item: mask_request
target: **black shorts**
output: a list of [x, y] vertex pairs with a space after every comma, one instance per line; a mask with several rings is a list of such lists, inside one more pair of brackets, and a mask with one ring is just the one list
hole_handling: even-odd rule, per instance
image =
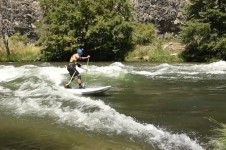
[[[76, 69], [74, 64], [69, 64], [67, 67], [67, 69], [71, 77], [72, 77], [72, 75], [74, 80], [74, 77], [78, 76], [79, 74], [79, 73]], [[74, 76], [73, 76], [73, 75], [74, 75]]]

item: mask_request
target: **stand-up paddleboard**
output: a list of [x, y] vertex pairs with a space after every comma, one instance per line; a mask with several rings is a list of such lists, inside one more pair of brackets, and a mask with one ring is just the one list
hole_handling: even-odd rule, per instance
[[93, 87], [81, 89], [66, 89], [69, 91], [73, 93], [73, 94], [84, 95], [100, 94], [102, 94], [107, 91], [112, 87], [110, 86], [105, 86], [103, 87]]

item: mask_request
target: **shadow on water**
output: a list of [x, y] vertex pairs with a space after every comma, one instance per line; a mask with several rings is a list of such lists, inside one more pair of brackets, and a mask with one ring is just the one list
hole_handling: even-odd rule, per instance
[[51, 118], [44, 118], [20, 117], [15, 117], [1, 113], [0, 114], [0, 122], [1, 120], [0, 129], [0, 149], [5, 150], [41, 150], [39, 149], [46, 150], [92, 150], [104, 150], [108, 149], [117, 150], [123, 149], [132, 150], [148, 150], [152, 149], [149, 144], [145, 146], [143, 142], [139, 143], [131, 141], [126, 138], [121, 136], [96, 134], [92, 132], [86, 131], [86, 132], [78, 128], [71, 127], [57, 124], [53, 124]]

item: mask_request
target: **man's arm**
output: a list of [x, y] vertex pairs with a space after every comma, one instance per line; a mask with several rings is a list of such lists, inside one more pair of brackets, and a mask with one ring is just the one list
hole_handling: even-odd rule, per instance
[[88, 59], [90, 58], [90, 55], [86, 56], [88, 57], [80, 57], [81, 60]]
[[[90, 55], [87, 55], [87, 57], [79, 57], [80, 60], [89, 59], [90, 57]], [[82, 65], [78, 63], [77, 66], [78, 64], [78, 68], [79, 67], [87, 71], [88, 71], [88, 70], [82, 67]]]

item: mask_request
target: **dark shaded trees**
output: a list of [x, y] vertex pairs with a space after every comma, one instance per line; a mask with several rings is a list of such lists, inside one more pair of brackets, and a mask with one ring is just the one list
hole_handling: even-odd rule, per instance
[[44, 32], [43, 32], [41, 40], [40, 40], [44, 47], [43, 52], [48, 60], [52, 61], [63, 60], [68, 59], [68, 55], [76, 51], [73, 51], [79, 47], [83, 47], [93, 56], [92, 59], [105, 61], [108, 60], [119, 59], [123, 60], [125, 55], [132, 47], [132, 26], [130, 22], [132, 19], [132, 8], [128, 0], [66, 0], [62, 1], [56, 0], [41, 0], [41, 6], [44, 12], [43, 27]]
[[220, 0], [192, 0], [190, 5], [187, 10], [188, 14], [188, 21], [184, 27], [182, 28], [181, 35], [186, 46], [186, 51], [184, 52], [184, 56], [187, 61], [209, 61], [217, 59], [221, 59], [226, 60], [226, 1]]

